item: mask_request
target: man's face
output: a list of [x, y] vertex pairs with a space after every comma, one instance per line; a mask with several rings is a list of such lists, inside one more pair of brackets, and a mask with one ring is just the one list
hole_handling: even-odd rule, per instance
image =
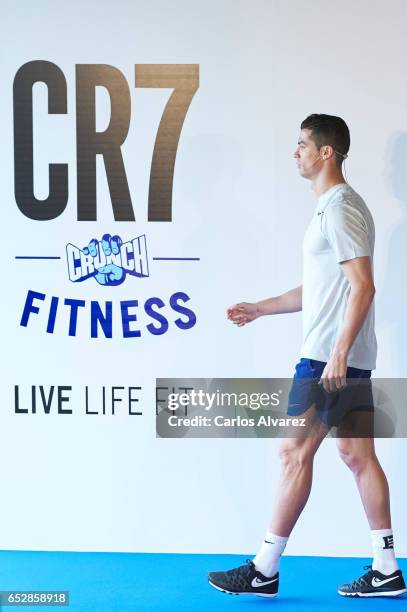
[[301, 176], [308, 179], [312, 179], [320, 172], [322, 165], [322, 160], [318, 159], [320, 155], [319, 151], [315, 143], [310, 137], [311, 133], [311, 129], [304, 129], [300, 131], [297, 147], [293, 155], [296, 160], [297, 167]]

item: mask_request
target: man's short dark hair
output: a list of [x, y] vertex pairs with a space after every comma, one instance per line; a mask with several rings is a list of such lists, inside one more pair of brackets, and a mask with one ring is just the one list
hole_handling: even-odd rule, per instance
[[340, 155], [336, 154], [336, 163], [340, 166], [349, 150], [350, 144], [350, 135], [348, 126], [342, 118], [324, 114], [310, 114], [301, 124], [301, 129], [308, 129], [312, 130], [310, 137], [314, 142], [319, 150], [323, 145], [331, 145]]

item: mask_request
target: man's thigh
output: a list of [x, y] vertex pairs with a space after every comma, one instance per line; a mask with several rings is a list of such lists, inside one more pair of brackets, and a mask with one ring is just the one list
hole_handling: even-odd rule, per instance
[[340, 438], [355, 438], [366, 439], [369, 445], [369, 440], [372, 441], [374, 437], [374, 410], [352, 410], [345, 415], [341, 420], [336, 429], [335, 437]]
[[315, 404], [312, 404], [301, 416], [305, 422], [304, 427], [299, 428], [297, 427], [287, 428], [286, 435], [282, 440], [280, 446], [280, 453], [299, 451], [306, 456], [312, 456], [317, 450], [330, 429], [320, 419], [317, 413]]

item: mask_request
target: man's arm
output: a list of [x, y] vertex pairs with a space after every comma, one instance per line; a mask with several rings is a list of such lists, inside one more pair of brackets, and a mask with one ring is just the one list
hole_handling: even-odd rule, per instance
[[350, 291], [343, 324], [328, 362], [321, 377], [321, 382], [327, 391], [334, 391], [346, 384], [347, 359], [351, 347], [362, 326], [374, 297], [375, 291], [370, 257], [364, 256], [341, 262], [343, 271], [350, 284]]
[[234, 305], [227, 309], [227, 317], [238, 326], [242, 326], [252, 321], [261, 316], [268, 315], [295, 312], [302, 310], [302, 285], [279, 296], [270, 298], [254, 303], [243, 302]]
[[260, 314], [260, 316], [265, 315], [281, 314], [286, 313], [297, 312], [302, 310], [302, 285], [301, 285], [279, 296], [270, 298], [257, 302], [257, 306]]

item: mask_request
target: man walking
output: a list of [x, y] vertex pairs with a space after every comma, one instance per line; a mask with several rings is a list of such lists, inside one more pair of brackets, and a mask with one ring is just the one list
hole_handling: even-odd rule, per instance
[[[290, 535], [309, 497], [312, 481], [313, 457], [332, 425], [338, 426], [337, 444], [340, 456], [353, 472], [371, 531], [373, 561], [364, 575], [350, 583], [341, 585], [338, 589], [340, 595], [371, 597], [400, 595], [407, 592], [407, 588], [395, 557], [391, 521], [388, 483], [375, 453], [372, 422], [372, 402], [359, 400], [352, 404], [352, 391], [347, 386], [347, 380], [363, 379], [370, 384], [371, 371], [376, 368], [377, 345], [374, 328], [374, 304], [373, 257], [375, 234], [373, 218], [363, 199], [347, 184], [342, 173], [342, 164], [348, 153], [350, 142], [348, 126], [340, 117], [313, 113], [302, 122], [299, 140], [294, 155], [300, 175], [310, 180], [318, 202], [303, 242], [303, 284], [282, 295], [254, 303], [241, 302], [228, 309], [227, 316], [235, 325], [242, 326], [264, 315], [303, 311], [303, 341], [300, 361], [296, 367], [287, 411], [292, 416], [300, 414], [315, 425], [313, 435], [283, 439], [280, 446], [281, 476], [271, 520], [263, 542], [256, 556], [244, 565], [227, 571], [210, 572], [208, 578], [211, 585], [219, 590], [236, 594], [254, 594], [266, 597], [277, 596], [279, 581], [279, 562]], [[369, 433], [364, 437], [348, 437], [357, 421]], [[346, 413], [334, 411], [340, 394], [347, 404]]]

